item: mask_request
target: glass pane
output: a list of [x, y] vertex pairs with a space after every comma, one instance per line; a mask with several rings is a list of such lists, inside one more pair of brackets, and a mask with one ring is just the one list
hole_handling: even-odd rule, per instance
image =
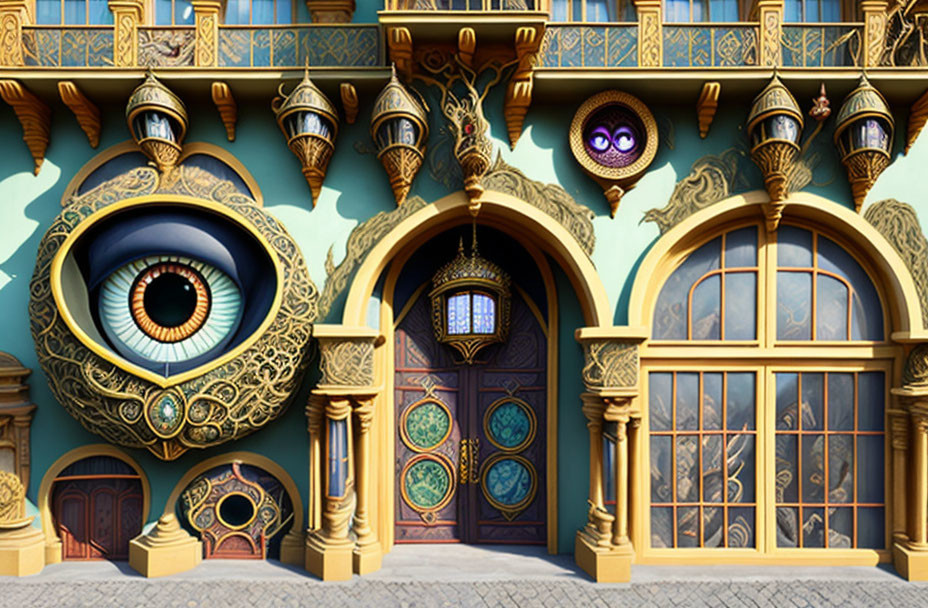
[[838, 245], [826, 237], [818, 236], [818, 265], [822, 269], [842, 276], [849, 282], [856, 296], [852, 308], [852, 339], [875, 340], [883, 340], [883, 330], [882, 309], [878, 295], [868, 275], [855, 259]]
[[672, 416], [672, 389], [673, 375], [669, 373], [649, 373], [649, 405], [650, 429], [656, 431], [664, 431], [671, 430]]
[[794, 430], [798, 429], [797, 399], [798, 393], [798, 374], [794, 373], [775, 373], [775, 383], [777, 396], [776, 413], [776, 430]]
[[492, 334], [495, 330], [495, 301], [492, 297], [485, 294], [473, 293], [473, 333], [480, 334]]
[[677, 389], [676, 398], [676, 430], [697, 430], [699, 422], [699, 373], [681, 372], [676, 374]]
[[757, 228], [753, 226], [729, 232], [725, 236], [725, 268], [757, 267]]
[[691, 10], [691, 22], [699, 22], [708, 21], [707, 6], [709, 0], [690, 0]]
[[849, 508], [835, 508], [829, 510], [828, 535], [828, 544], [829, 548], [852, 548], [853, 544], [853, 509]]
[[802, 516], [803, 520], [802, 527], [803, 547], [810, 548], [819, 548], [824, 547], [825, 528], [824, 513], [824, 508], [819, 508], [806, 507], [802, 509]]
[[193, 7], [191, 2], [184, 0], [174, 0], [174, 17], [176, 25], [194, 25], [195, 17]]
[[463, 293], [450, 296], [447, 301], [447, 320], [448, 326], [447, 330], [449, 335], [457, 335], [470, 333], [470, 293]]
[[738, 508], [730, 508], [728, 518], [728, 546], [734, 548], [741, 548], [754, 547], [754, 508], [748, 508], [740, 507]]
[[17, 473], [15, 465], [15, 453], [12, 448], [6, 447], [0, 447], [0, 472]]
[[664, 0], [664, 22], [690, 22], [689, 0]]
[[725, 340], [754, 340], [756, 336], [756, 302], [757, 294], [755, 273], [725, 273]]
[[651, 485], [651, 502], [656, 503], [669, 503], [673, 501], [671, 479], [673, 470], [671, 456], [671, 436], [656, 436], [652, 435], [650, 439]]
[[880, 435], [872, 436], [865, 435], [857, 437], [858, 462], [857, 473], [857, 503], [883, 503], [885, 474], [884, 459], [884, 437]]
[[568, 4], [568, 0], [551, 0], [551, 17], [552, 21], [563, 22], [568, 20], [567, 14]]
[[824, 430], [824, 375], [820, 373], [803, 373], [800, 377], [802, 388], [802, 407], [801, 430]]
[[799, 529], [798, 512], [798, 508], [792, 507], [779, 507], [776, 509], [777, 547], [798, 547]]
[[719, 268], [721, 249], [721, 238], [719, 237], [702, 246], [690, 255], [671, 275], [662, 288], [655, 308], [654, 321], [654, 339], [686, 339], [688, 298], [690, 290], [696, 281], [708, 272]]
[[61, 0], [36, 0], [36, 23], [40, 25], [57, 25], [61, 23]]
[[802, 268], [812, 268], [812, 232], [794, 226], [782, 225], [777, 230], [777, 259], [779, 267]]
[[797, 435], [776, 435], [776, 503], [798, 503], [798, 478], [797, 447]]
[[602, 473], [603, 477], [604, 495], [606, 501], [615, 501], [615, 471], [614, 467], [615, 447], [615, 442], [607, 436], [603, 436], [603, 469]]
[[[248, 8], [250, 4], [250, 0], [226, 0], [226, 5], [223, 23], [229, 25], [245, 25], [249, 24]], [[262, 0], [254, 0], [256, 3]]]
[[[274, 24], [274, 0], [251, 0], [251, 12], [252, 10], [251, 21], [252, 24]], [[247, 5], [247, 0], [242, 3]]]
[[751, 372], [728, 372], [727, 377], [727, 416], [726, 429], [731, 430], [753, 430], [755, 421], [755, 374]]
[[858, 431], [884, 431], [885, 379], [885, 374], [881, 372], [860, 372], [858, 376]]
[[854, 375], [850, 373], [833, 373], [828, 373], [828, 428], [832, 431], [854, 431]]
[[857, 508], [857, 546], [863, 548], [886, 549], [885, 536], [884, 508]]
[[586, 0], [586, 21], [591, 22], [607, 22], [616, 21], [616, 17], [615, 12], [616, 4], [614, 0]]
[[697, 547], [699, 543], [698, 533], [699, 529], [699, 511], [698, 507], [677, 507], [677, 547]]
[[673, 508], [651, 507], [651, 539], [652, 547], [659, 548], [666, 548], [673, 547]]
[[155, 0], [155, 25], [172, 25], [172, 0]]
[[754, 486], [755, 482], [755, 439], [753, 434], [728, 434], [727, 439], [728, 496], [729, 502], [754, 502], [755, 498]]
[[721, 435], [707, 435], [702, 438], [702, 467], [703, 501], [713, 503], [723, 503], [724, 495], [723, 481], [724, 475], [722, 463], [722, 447], [723, 439]]
[[724, 546], [723, 521], [724, 508], [720, 507], [703, 507], [703, 546], [712, 548]]
[[89, 8], [88, 23], [94, 25], [113, 25], [113, 14], [109, 7], [107, 0], [89, 0]]
[[86, 5], [85, 0], [64, 0], [64, 23], [70, 25], [75, 25], [86, 24]]
[[781, 340], [811, 340], [812, 336], [811, 327], [811, 310], [812, 274], [803, 272], [781, 272], [777, 272], [777, 338]]
[[721, 430], [722, 426], [722, 408], [723, 404], [722, 397], [722, 373], [711, 373], [707, 372], [703, 374], [703, 395], [702, 428], [705, 430]]
[[828, 502], [841, 503], [849, 503], [853, 501], [854, 455], [853, 450], [853, 436], [841, 434], [839, 435], [829, 435], [828, 440]]
[[281, 24], [289, 24], [293, 23], [293, 10], [291, 0], [277, 0], [276, 5], [276, 23]]
[[784, 5], [784, 22], [794, 23], [802, 21], [802, 8], [801, 6], [802, 0], [785, 0]]
[[720, 314], [721, 306], [720, 275], [715, 275], [707, 278], [697, 285], [693, 292], [691, 315], [691, 323], [692, 339], [696, 340], [705, 339], [720, 340]]
[[676, 439], [677, 502], [695, 502], [699, 501], [698, 452], [698, 446], [697, 435], [678, 435]]
[[841, 22], [841, 5], [840, 0], [819, 0], [821, 3], [821, 14], [819, 18], [823, 22]]
[[802, 434], [799, 439], [801, 447], [801, 477], [800, 481], [801, 497], [801, 503], [824, 503], [824, 487], [825, 480], [824, 459], [825, 436], [821, 434]]
[[817, 277], [816, 315], [816, 340], [848, 340], [848, 298], [849, 294], [846, 286], [835, 278], [820, 273]]
[[739, 19], [737, 0], [711, 0], [710, 9], [710, 18], [712, 22], [737, 22]]

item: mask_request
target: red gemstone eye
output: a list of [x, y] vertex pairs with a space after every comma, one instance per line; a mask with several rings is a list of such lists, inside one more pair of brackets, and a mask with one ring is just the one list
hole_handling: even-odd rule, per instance
[[469, 123], [468, 123], [464, 125], [464, 130], [465, 134], [469, 135], [473, 134], [474, 130], [474, 128], [473, 124]]

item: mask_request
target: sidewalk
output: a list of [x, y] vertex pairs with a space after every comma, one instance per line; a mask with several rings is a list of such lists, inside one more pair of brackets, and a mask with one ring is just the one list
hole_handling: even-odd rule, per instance
[[649, 606], [774, 607], [813, 606], [928, 606], [928, 583], [907, 583], [888, 568], [851, 567], [841, 568], [696, 566], [678, 567], [634, 566], [632, 583], [619, 585], [597, 585], [575, 567], [570, 556], [549, 556], [540, 548], [451, 545], [408, 545], [396, 547], [385, 559], [382, 571], [346, 582], [325, 584], [300, 569], [273, 562], [211, 560], [186, 573], [160, 579], [144, 579], [123, 563], [95, 562], [55, 564], [34, 577], [0, 579], [0, 607], [118, 607], [306, 606], [363, 606], [420, 608], [470, 606], [502, 606], [515, 608], [569, 606]]

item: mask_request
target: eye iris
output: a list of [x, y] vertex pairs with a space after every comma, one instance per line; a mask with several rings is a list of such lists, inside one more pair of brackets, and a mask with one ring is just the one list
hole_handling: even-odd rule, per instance
[[161, 342], [177, 342], [190, 336], [200, 329], [208, 315], [210, 303], [209, 293], [205, 282], [198, 272], [187, 266], [169, 263], [156, 265], [142, 272], [136, 280], [130, 303], [133, 318], [138, 326], [149, 336]]
[[602, 152], [609, 148], [610, 142], [610, 138], [608, 132], [604, 128], [600, 127], [591, 132], [589, 143], [592, 148], [598, 152]]
[[620, 127], [616, 132], [614, 136], [614, 144], [619, 151], [624, 153], [632, 150], [635, 146], [635, 136], [631, 129], [627, 127]]

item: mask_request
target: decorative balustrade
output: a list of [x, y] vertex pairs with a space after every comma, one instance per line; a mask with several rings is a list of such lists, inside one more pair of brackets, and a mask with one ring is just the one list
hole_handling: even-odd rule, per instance
[[218, 65], [222, 67], [300, 67], [307, 65], [314, 67], [376, 67], [382, 65], [380, 54], [380, 29], [375, 25], [343, 26], [316, 25], [299, 27], [287, 26], [219, 26]]
[[540, 67], [552, 68], [603, 67], [633, 67], [637, 65], [638, 24], [587, 25], [548, 24], [540, 55]]
[[844, 23], [840, 24], [828, 23], [830, 24], [800, 24], [782, 25], [782, 60], [785, 67], [826, 67], [861, 66], [862, 37], [865, 24]]
[[535, 11], [546, 10], [545, 4], [547, 0], [385, 0], [385, 10], [390, 11], [459, 11], [476, 12]]
[[98, 67], [113, 66], [114, 34], [112, 26], [22, 26], [23, 61], [26, 66], [45, 67]]
[[726, 67], [753, 66], [758, 64], [758, 29], [756, 24], [741, 23], [725, 24], [672, 24], [664, 23], [663, 28], [663, 66], [668, 67]]
[[191, 26], [185, 27], [138, 27], [138, 65], [149, 67], [185, 67], [194, 65], [196, 42], [196, 35], [195, 28]]

